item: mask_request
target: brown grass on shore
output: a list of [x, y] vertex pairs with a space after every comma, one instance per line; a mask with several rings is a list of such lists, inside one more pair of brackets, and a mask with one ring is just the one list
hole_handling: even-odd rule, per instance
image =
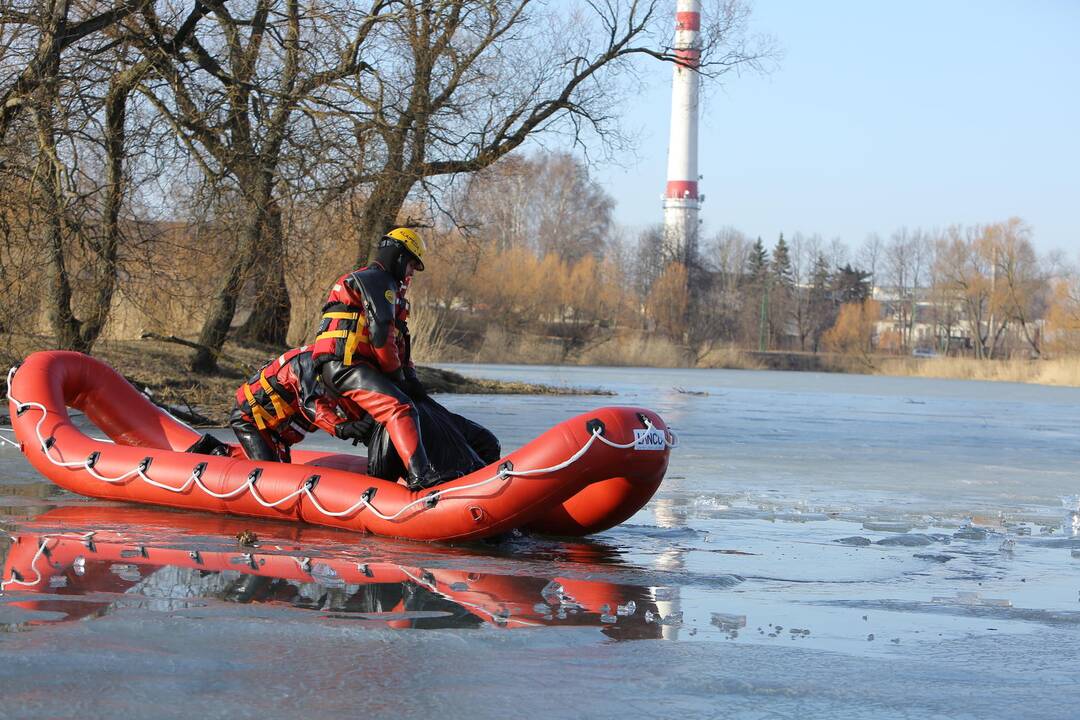
[[[865, 359], [833, 354], [785, 353], [754, 353], [725, 345], [704, 352], [695, 364], [687, 349], [668, 340], [639, 333], [621, 333], [569, 357], [563, 357], [561, 342], [555, 339], [488, 330], [480, 351], [472, 355], [449, 344], [434, 321], [423, 334], [433, 341], [421, 357], [427, 362], [482, 362], [654, 367], [686, 367], [744, 369], [779, 368], [896, 376], [1029, 383], [1059, 386], [1080, 386], [1080, 359], [1073, 357], [1033, 360], [983, 360], [949, 357], [928, 358], [875, 356]], [[224, 422], [233, 404], [233, 394], [241, 382], [280, 351], [270, 348], [253, 348], [227, 343], [221, 360], [219, 373], [209, 376], [196, 375], [187, 370], [188, 349], [171, 343], [145, 340], [141, 341], [102, 341], [94, 354], [124, 374], [135, 386], [149, 388], [157, 401], [182, 408], [190, 407], [219, 423]], [[595, 391], [476, 380], [432, 368], [420, 368], [421, 379], [435, 392], [544, 394], [553, 392], [590, 393]], [[47, 338], [35, 336], [5, 337], [0, 346], [0, 360], [5, 368], [33, 351], [50, 347]], [[6, 377], [0, 376], [0, 391], [6, 392]]]
[[[135, 341], [100, 341], [92, 354], [118, 371], [138, 389], [148, 391], [156, 402], [204, 416], [215, 425], [224, 425], [232, 409], [237, 388], [263, 365], [280, 353], [281, 349], [266, 347], [247, 347], [231, 342], [227, 342], [219, 361], [219, 371], [211, 375], [198, 375], [187, 369], [190, 350], [178, 344], [154, 340]], [[434, 393], [490, 394], [547, 394], [610, 395], [607, 391], [588, 388], [561, 387], [471, 378], [450, 371], [420, 366], [417, 372], [427, 388]], [[6, 370], [32, 352], [50, 349], [51, 341], [45, 336], [7, 336], [0, 346], [0, 396], [6, 396]]]
[[940, 357], [931, 358], [885, 357], [876, 364], [875, 373], [884, 375], [1026, 383], [1060, 386], [1080, 386], [1080, 358], [1063, 358], [1030, 360], [977, 360], [973, 358]]
[[653, 367], [684, 367], [689, 363], [685, 348], [675, 344], [666, 338], [657, 336], [651, 337], [636, 333], [620, 336], [616, 335], [588, 348], [574, 359], [573, 363], [579, 365]]
[[723, 369], [738, 369], [759, 370], [766, 369], [766, 365], [749, 353], [733, 346], [728, 345], [712, 348], [705, 352], [698, 361], [697, 367]]

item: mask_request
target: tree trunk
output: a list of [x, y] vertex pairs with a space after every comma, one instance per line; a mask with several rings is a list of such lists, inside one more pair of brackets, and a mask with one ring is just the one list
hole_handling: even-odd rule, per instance
[[265, 272], [256, 277], [256, 299], [251, 315], [235, 335], [235, 339], [250, 343], [258, 343], [281, 347], [286, 345], [291, 313], [291, 304], [284, 273], [284, 255], [285, 251], [281, 212], [277, 203], [272, 201], [266, 214], [265, 243], [266, 252], [262, 253], [259, 263]]
[[358, 224], [358, 253], [356, 263], [357, 267], [367, 264], [379, 238], [394, 227], [399, 213], [416, 178], [404, 179], [396, 173], [383, 173], [382, 178], [375, 186], [365, 205]]
[[116, 285], [118, 267], [117, 260], [120, 237], [119, 217], [124, 197], [125, 126], [127, 101], [130, 90], [130, 79], [114, 78], [107, 97], [105, 111], [106, 117], [105, 134], [106, 158], [106, 193], [103, 222], [103, 236], [100, 242], [95, 242], [95, 251], [101, 264], [96, 279], [96, 291], [90, 304], [90, 315], [84, 320], [80, 329], [81, 342], [89, 349], [93, 346], [107, 322]]
[[42, 174], [42, 191], [45, 214], [45, 242], [47, 257], [49, 321], [58, 349], [85, 351], [79, 331], [79, 323], [72, 311], [72, 293], [70, 281], [66, 267], [63, 243], [62, 210], [62, 199], [58, 199], [60, 194], [60, 181], [56, 175], [57, 169], [50, 159], [44, 160], [48, 166]]
[[247, 217], [237, 252], [218, 285], [212, 299], [197, 342], [201, 346], [191, 358], [190, 367], [194, 372], [208, 374], [217, 370], [217, 358], [226, 340], [235, 312], [239, 295], [259, 248], [270, 198], [270, 180], [262, 173], [258, 173], [249, 193], [244, 194], [248, 201]]
[[63, 218], [64, 208], [63, 181], [56, 143], [53, 115], [56, 109], [58, 91], [56, 76], [59, 66], [59, 56], [57, 52], [43, 69], [51, 76], [42, 86], [36, 103], [35, 116], [41, 184], [41, 203], [44, 214], [45, 246], [48, 283], [48, 318], [58, 349], [85, 351], [80, 334], [79, 322], [72, 311], [72, 290], [66, 266], [63, 242]]

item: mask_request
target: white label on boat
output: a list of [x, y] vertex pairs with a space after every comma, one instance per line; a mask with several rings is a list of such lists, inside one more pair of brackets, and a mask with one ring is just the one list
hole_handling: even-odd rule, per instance
[[634, 429], [635, 442], [633, 446], [634, 450], [661, 450], [665, 449], [666, 443], [662, 432], [654, 428], [648, 429]]

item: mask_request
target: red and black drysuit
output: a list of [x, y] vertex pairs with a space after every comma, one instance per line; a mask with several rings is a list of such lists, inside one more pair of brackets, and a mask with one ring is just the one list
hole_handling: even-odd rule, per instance
[[407, 389], [422, 390], [410, 358], [407, 321], [408, 307], [405, 297], [408, 283], [399, 281], [376, 262], [340, 277], [333, 285], [323, 309], [323, 318], [312, 351], [313, 362], [321, 368], [321, 379], [330, 392], [355, 404], [371, 415], [375, 422], [384, 425], [407, 471], [410, 484], [431, 485], [439, 479], [429, 460], [421, 439], [417, 413]]
[[371, 429], [371, 422], [360, 409], [326, 395], [313, 361], [311, 349], [306, 346], [288, 351], [269, 363], [236, 390], [236, 404], [230, 418], [230, 425], [249, 459], [290, 462], [290, 447], [317, 428], [343, 439], [365, 440]]

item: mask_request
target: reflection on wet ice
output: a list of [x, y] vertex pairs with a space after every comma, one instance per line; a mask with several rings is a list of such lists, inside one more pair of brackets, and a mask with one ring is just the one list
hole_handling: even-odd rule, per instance
[[[502, 572], [476, 572], [471, 567], [474, 554], [445, 547], [407, 544], [409, 558], [361, 557], [350, 545], [317, 543], [303, 548], [311, 557], [281, 551], [272, 531], [262, 527], [258, 535], [270, 541], [239, 551], [231, 525], [242, 521], [148, 510], [63, 509], [42, 515], [14, 535], [4, 558], [2, 606], [25, 611], [16, 621], [31, 626], [105, 615], [132, 608], [164, 613], [202, 607], [213, 613], [214, 603], [259, 606], [271, 611], [316, 613], [315, 620], [359, 619], [401, 629], [469, 628], [473, 627], [534, 628], [552, 625], [594, 626], [613, 639], [661, 637], [660, 625], [647, 622], [637, 607], [658, 608], [648, 587], [586, 579], [573, 571], [556, 578], [520, 574], [513, 561], [501, 560]], [[574, 552], [587, 554], [588, 544], [576, 543]], [[47, 610], [63, 614], [44, 616], [31, 614]], [[392, 545], [374, 542], [383, 552]], [[322, 531], [323, 538], [337, 531]], [[82, 525], [72, 530], [72, 520]]]

